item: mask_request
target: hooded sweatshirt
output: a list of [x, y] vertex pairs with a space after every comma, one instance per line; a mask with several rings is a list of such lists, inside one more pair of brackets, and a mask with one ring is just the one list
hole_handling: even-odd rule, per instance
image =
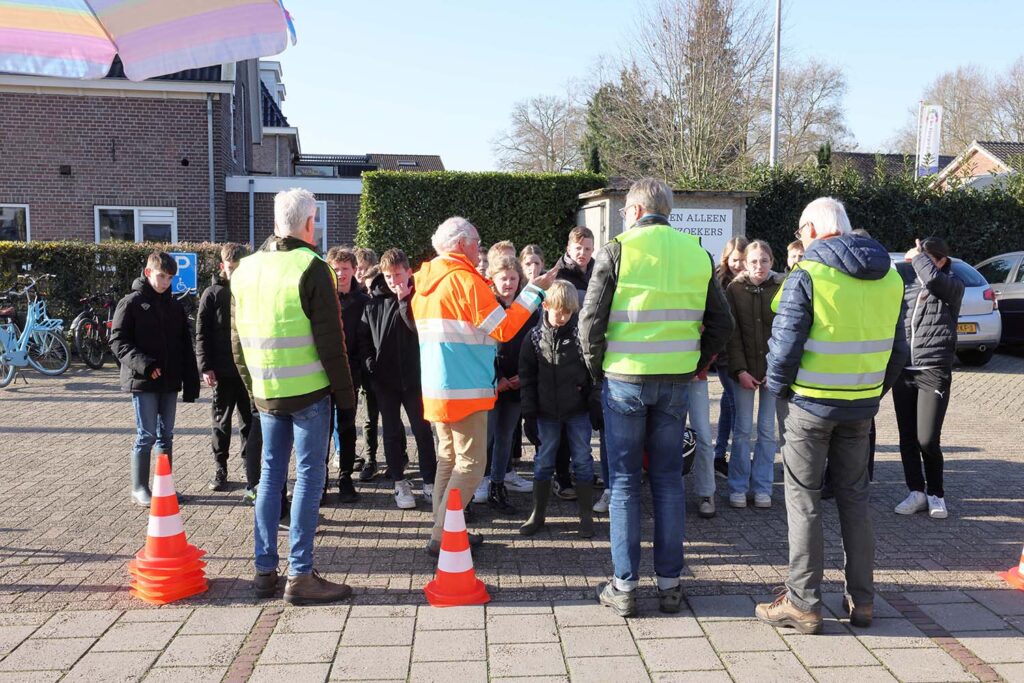
[[[878, 413], [880, 397], [851, 400], [822, 399], [792, 394], [790, 387], [795, 381], [813, 319], [813, 285], [810, 275], [804, 270], [796, 267], [783, 284], [769, 345], [767, 380], [769, 390], [778, 397], [788, 399], [803, 409], [820, 418], [840, 422], [851, 422], [869, 419]], [[873, 239], [856, 235], [843, 235], [836, 237], [816, 240], [805, 253], [805, 260], [820, 263], [857, 279], [869, 281], [882, 279], [892, 267], [890, 257], [882, 245]], [[891, 388], [903, 367], [909, 352], [904, 331], [905, 306], [901, 295], [900, 313], [894, 332], [892, 351], [886, 368], [882, 394]]]
[[422, 265], [414, 277], [416, 291], [412, 298], [412, 306], [419, 338], [424, 417], [431, 422], [457, 422], [479, 411], [492, 409], [496, 399], [495, 359], [497, 342], [511, 341], [543, 299], [543, 290], [529, 283], [507, 310], [500, 305], [485, 279], [464, 254], [452, 253], [440, 255]]

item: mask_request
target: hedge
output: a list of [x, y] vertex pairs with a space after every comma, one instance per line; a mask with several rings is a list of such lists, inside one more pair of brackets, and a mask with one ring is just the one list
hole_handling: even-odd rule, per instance
[[591, 173], [554, 174], [441, 172], [410, 173], [404, 172], [377, 171], [362, 174], [363, 187], [356, 240], [358, 245], [372, 248], [378, 253], [396, 246], [405, 251], [414, 265], [433, 256], [430, 239], [439, 224], [448, 217], [458, 215], [465, 217], [478, 228], [485, 246], [501, 240], [512, 240], [518, 249], [533, 242], [542, 246], [549, 265], [563, 251], [569, 230], [575, 225], [579, 194], [605, 186], [605, 176]]
[[0, 286], [5, 291], [12, 286], [18, 274], [54, 274], [56, 279], [48, 282], [43, 293], [51, 317], [64, 318], [66, 328], [83, 307], [78, 300], [90, 294], [103, 292], [112, 287], [122, 296], [130, 292], [133, 280], [140, 276], [148, 254], [157, 249], [179, 252], [195, 252], [198, 257], [197, 283], [200, 291], [208, 284], [217, 267], [220, 245], [209, 243], [156, 244], [150, 243], [106, 242], [99, 244], [77, 241], [27, 242], [0, 241]]

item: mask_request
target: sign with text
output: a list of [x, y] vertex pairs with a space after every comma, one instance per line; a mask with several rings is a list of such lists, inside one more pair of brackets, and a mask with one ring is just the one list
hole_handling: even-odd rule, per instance
[[940, 142], [943, 108], [937, 105], [925, 105], [921, 107], [918, 133], [917, 156], [917, 176], [921, 177], [937, 173], [939, 169]]
[[171, 289], [172, 293], [180, 293], [188, 291], [195, 293], [197, 290], [197, 255], [194, 253], [179, 253], [173, 252], [169, 255], [176, 260], [178, 268], [177, 274], [172, 278]]
[[702, 246], [711, 253], [716, 262], [727, 242], [733, 236], [733, 209], [686, 208], [674, 208], [669, 217], [671, 227], [699, 238]]

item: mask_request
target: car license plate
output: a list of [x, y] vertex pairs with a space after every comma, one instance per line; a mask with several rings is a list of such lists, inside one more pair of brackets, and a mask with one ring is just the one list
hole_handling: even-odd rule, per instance
[[960, 334], [977, 334], [977, 323], [959, 323], [957, 326], [957, 332]]

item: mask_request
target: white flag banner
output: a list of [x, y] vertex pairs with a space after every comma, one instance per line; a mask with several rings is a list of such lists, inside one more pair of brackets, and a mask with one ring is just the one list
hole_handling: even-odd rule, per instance
[[937, 173], [939, 169], [939, 164], [941, 125], [943, 108], [938, 105], [923, 105], [920, 109], [920, 115], [918, 133], [917, 156], [916, 164], [917, 176], [921, 177]]

